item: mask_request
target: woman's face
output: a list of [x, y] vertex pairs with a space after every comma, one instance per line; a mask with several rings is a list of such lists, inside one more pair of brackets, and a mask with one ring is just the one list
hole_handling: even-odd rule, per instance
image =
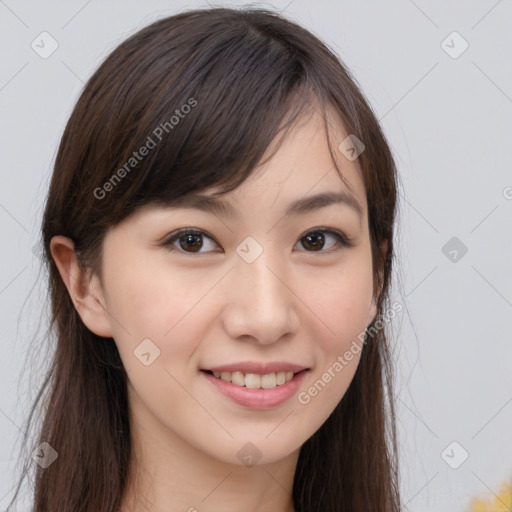
[[[178, 207], [143, 207], [108, 232], [104, 241], [101, 296], [109, 332], [97, 333], [114, 338], [128, 375], [132, 420], [145, 432], [174, 443], [180, 443], [213, 458], [235, 464], [274, 463], [295, 451], [322, 425], [345, 394], [360, 359], [361, 335], [374, 316], [372, 266], [365, 191], [357, 164], [338, 153], [338, 162], [353, 191], [345, 186], [332, 164], [321, 117], [316, 113], [292, 131], [275, 156], [238, 188], [221, 199], [223, 207], [209, 207], [207, 200]], [[354, 199], [342, 201], [311, 200], [316, 194], [351, 195]], [[332, 139], [336, 146], [350, 134], [337, 129]], [[345, 246], [335, 233], [347, 238], [354, 246]], [[179, 229], [194, 231], [190, 233], [173, 238]], [[289, 383], [290, 371], [299, 372]], [[226, 380], [217, 378], [222, 369]], [[359, 202], [361, 213], [353, 206]]]

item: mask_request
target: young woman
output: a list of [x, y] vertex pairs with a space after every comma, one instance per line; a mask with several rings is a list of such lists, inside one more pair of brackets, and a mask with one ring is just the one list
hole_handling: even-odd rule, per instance
[[396, 172], [390, 149], [367, 102], [340, 60], [307, 30], [273, 12], [257, 9], [216, 8], [184, 12], [158, 21], [133, 35], [112, 52], [86, 84], [63, 134], [46, 203], [42, 229], [56, 342], [51, 368], [35, 406], [44, 404], [42, 428], [33, 455], [35, 473], [34, 512], [134, 512], [147, 511], [399, 512], [400, 506], [393, 393], [393, 370], [383, 322], [392, 312], [389, 302], [396, 195]]

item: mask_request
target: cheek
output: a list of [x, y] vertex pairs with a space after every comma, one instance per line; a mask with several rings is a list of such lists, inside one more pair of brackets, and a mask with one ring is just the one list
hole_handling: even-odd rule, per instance
[[157, 259], [149, 263], [142, 258], [133, 257], [111, 267], [108, 277], [108, 295], [113, 298], [109, 305], [109, 310], [125, 322], [128, 331], [133, 332], [140, 336], [162, 338], [173, 326], [177, 322], [191, 311], [205, 293], [209, 282], [208, 278], [203, 279], [198, 275], [166, 265]]
[[115, 339], [132, 391], [132, 397], [137, 405], [139, 415], [148, 412], [166, 425], [173, 425], [182, 421], [176, 419], [176, 410], [192, 412], [199, 418], [205, 412], [187, 395], [185, 383], [189, 382], [192, 370], [196, 373], [194, 354], [207, 334], [204, 327], [208, 325], [206, 306], [210, 303], [201, 299], [211, 287], [211, 279], [191, 278], [189, 274], [154, 266], [151, 271], [142, 268], [125, 273], [126, 269], [120, 269], [116, 280], [111, 279], [111, 285], [117, 287], [116, 314], [129, 332], [117, 325]]
[[304, 288], [301, 292], [303, 297], [308, 297], [307, 304], [314, 314], [309, 315], [310, 328], [315, 340], [314, 348], [317, 365], [305, 383], [303, 393], [297, 397], [298, 403], [307, 408], [309, 416], [318, 428], [343, 397], [351, 383], [360, 360], [366, 327], [370, 320], [368, 315], [371, 304], [373, 283], [370, 252], [369, 248], [354, 254], [335, 270], [326, 275], [325, 268], [322, 280], [308, 279], [309, 293]]
[[336, 407], [345, 394], [351, 383], [358, 366], [363, 348], [364, 334], [367, 324], [367, 318], [372, 296], [372, 277], [365, 272], [345, 272], [336, 285], [332, 284], [323, 288], [322, 293], [316, 293], [314, 299], [317, 303], [318, 318], [314, 317], [316, 335], [314, 348], [317, 365], [304, 384], [303, 390], [297, 397], [297, 401], [307, 414], [308, 429], [315, 430], [319, 428]]
[[350, 346], [351, 341], [364, 331], [371, 318], [369, 314], [372, 300], [373, 280], [371, 264], [371, 256], [369, 250], [354, 251], [339, 267], [328, 270], [322, 268], [318, 274], [318, 280], [313, 276], [307, 279], [306, 287], [300, 291], [300, 296], [307, 298], [305, 302], [312, 312], [312, 321], [317, 322], [323, 350], [329, 354], [337, 353], [346, 346]]
[[193, 275], [175, 268], [171, 269], [164, 265], [156, 264], [149, 265], [138, 261], [133, 257], [111, 268], [108, 277], [108, 295], [111, 299], [108, 304], [114, 336], [127, 371], [138, 367], [140, 363], [133, 355], [142, 341], [148, 339], [160, 350], [159, 363], [163, 363], [186, 359], [197, 348], [189, 341], [195, 339], [200, 340], [201, 319], [206, 319], [202, 299], [211, 287], [211, 277], [201, 277], [198, 272]]

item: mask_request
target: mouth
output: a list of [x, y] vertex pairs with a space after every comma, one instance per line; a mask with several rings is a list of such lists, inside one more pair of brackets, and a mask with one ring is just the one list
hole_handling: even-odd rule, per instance
[[286, 404], [299, 390], [310, 369], [295, 365], [281, 364], [261, 365], [251, 364], [243, 364], [245, 372], [237, 371], [242, 365], [235, 364], [211, 369], [201, 369], [200, 372], [213, 388], [236, 404], [247, 409], [258, 410], [266, 410]]
[[250, 389], [271, 389], [282, 386], [294, 379], [296, 375], [298, 375], [306, 372], [310, 369], [307, 368], [299, 371], [284, 371], [272, 372], [264, 374], [236, 371], [232, 372], [224, 371], [200, 370], [203, 372], [214, 377], [216, 379], [229, 383], [233, 385]]

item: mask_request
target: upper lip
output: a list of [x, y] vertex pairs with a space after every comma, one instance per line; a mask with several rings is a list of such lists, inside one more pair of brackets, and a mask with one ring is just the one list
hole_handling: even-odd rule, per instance
[[263, 375], [273, 373], [291, 371], [297, 373], [303, 370], [307, 369], [307, 367], [297, 364], [285, 362], [274, 362], [262, 363], [251, 361], [235, 363], [222, 365], [206, 368], [202, 368], [202, 370], [209, 370], [215, 372], [234, 372], [238, 371], [244, 373], [251, 373]]

